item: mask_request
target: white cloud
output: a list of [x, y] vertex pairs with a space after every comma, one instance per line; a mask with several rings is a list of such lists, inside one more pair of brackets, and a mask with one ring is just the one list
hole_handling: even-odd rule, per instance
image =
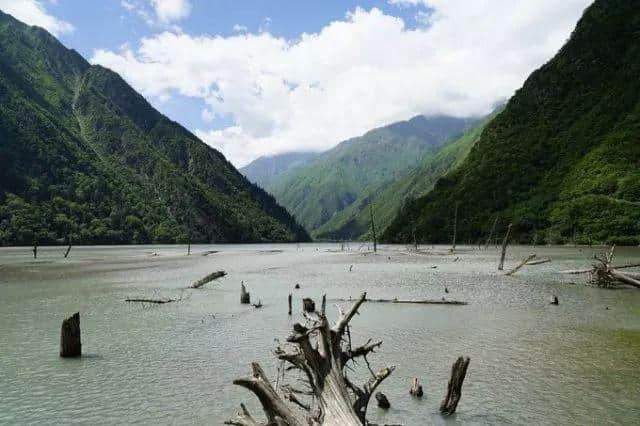
[[317, 33], [303, 34], [294, 41], [276, 37], [266, 32], [228, 36], [196, 36], [166, 32], [141, 40], [138, 49], [117, 52], [101, 50], [95, 51], [92, 61], [113, 68], [145, 95], [155, 99], [176, 93], [202, 99], [207, 103], [205, 117], [226, 116], [235, 122], [228, 129], [196, 132], [200, 137], [220, 150], [239, 166], [258, 156], [293, 150], [322, 150], [375, 127], [416, 115], [441, 113], [464, 116], [487, 113], [495, 102], [511, 95], [531, 72], [550, 58], [568, 38], [583, 10], [592, 0], [539, 0], [535, 1], [513, 0], [425, 0], [432, 11], [427, 25], [408, 30], [400, 18], [388, 15], [377, 9], [356, 9], [343, 20], [330, 23]]
[[131, 11], [135, 9], [135, 4], [129, 1], [125, 0], [121, 0], [121, 4], [126, 10]]
[[0, 0], [0, 10], [13, 16], [17, 19], [26, 23], [26, 24], [40, 26], [56, 36], [65, 33], [72, 32], [74, 29], [73, 25], [63, 20], [58, 19], [48, 13], [41, 1], [37, 0]]
[[238, 24], [235, 24], [233, 27], [233, 31], [238, 32], [247, 32], [248, 30], [248, 28], [246, 26]]
[[189, 0], [150, 0], [158, 19], [161, 23], [168, 24], [168, 23], [181, 20], [189, 16], [192, 8], [191, 4]]

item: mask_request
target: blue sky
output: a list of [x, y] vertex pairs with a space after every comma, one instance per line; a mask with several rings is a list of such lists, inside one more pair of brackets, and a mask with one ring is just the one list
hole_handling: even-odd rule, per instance
[[226, 155], [238, 167], [260, 156], [295, 150], [325, 150], [350, 137], [356, 136], [370, 129], [419, 114], [448, 114], [458, 116], [476, 116], [488, 113], [494, 104], [510, 97], [531, 72], [548, 60], [564, 43], [590, 0], [429, 0], [179, 0], [0, 0], [1, 9], [28, 23], [46, 27], [67, 46], [77, 50], [90, 61], [114, 69], [156, 107]]

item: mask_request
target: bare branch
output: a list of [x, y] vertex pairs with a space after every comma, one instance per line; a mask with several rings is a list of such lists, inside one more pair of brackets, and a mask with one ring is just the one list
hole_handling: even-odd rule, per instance
[[337, 335], [337, 336], [341, 338], [344, 332], [346, 327], [357, 312], [360, 306], [365, 302], [366, 298], [366, 291], [360, 297], [356, 303], [343, 315], [333, 328], [333, 330]]

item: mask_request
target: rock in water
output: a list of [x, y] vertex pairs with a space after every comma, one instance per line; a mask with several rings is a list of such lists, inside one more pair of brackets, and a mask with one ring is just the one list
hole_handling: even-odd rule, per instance
[[61, 328], [60, 353], [61, 357], [81, 357], [81, 341], [80, 322], [79, 311], [70, 317], [63, 320]]

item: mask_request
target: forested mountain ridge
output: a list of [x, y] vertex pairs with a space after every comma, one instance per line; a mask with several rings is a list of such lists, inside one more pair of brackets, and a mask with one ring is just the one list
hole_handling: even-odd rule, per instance
[[310, 231], [317, 229], [364, 194], [385, 182], [394, 180], [418, 164], [425, 155], [435, 149], [454, 136], [461, 134], [471, 121], [470, 119], [441, 116], [426, 117], [417, 116], [409, 120], [400, 122], [369, 131], [362, 136], [350, 139], [323, 153], [306, 166], [295, 169], [276, 178], [265, 188]]
[[99, 66], [92, 66], [77, 53], [66, 48], [44, 29], [27, 26], [0, 11], [0, 243], [4, 245], [61, 242], [69, 239], [75, 243], [132, 243], [201, 241], [210, 242], [295, 241], [309, 239], [306, 233], [274, 198], [246, 180], [220, 153], [206, 145], [181, 126], [160, 114], [114, 72]]
[[314, 231], [313, 236], [319, 239], [339, 240], [344, 239], [372, 239], [370, 223], [372, 207], [376, 228], [383, 231], [392, 221], [404, 203], [424, 195], [431, 190], [438, 179], [457, 167], [466, 157], [473, 146], [478, 140], [483, 129], [498, 112], [495, 112], [475, 123], [458, 138], [454, 138], [425, 155], [418, 166], [408, 171], [398, 179], [386, 182], [361, 196], [348, 207], [335, 215], [326, 223]]
[[242, 167], [238, 170], [249, 180], [262, 188], [266, 188], [274, 179], [281, 175], [297, 168], [305, 166], [321, 154], [314, 152], [288, 152], [271, 156], [262, 156]]
[[488, 125], [462, 165], [453, 172], [438, 181], [433, 191], [405, 207], [384, 233], [385, 241], [411, 242], [413, 227], [421, 241], [444, 242], [451, 240], [455, 204], [459, 202], [460, 212], [457, 229], [459, 240], [475, 242], [487, 235], [495, 217], [499, 217], [499, 228], [502, 232], [508, 223], [513, 222], [513, 235], [519, 241], [561, 243], [575, 240], [579, 243], [616, 243], [637, 244], [640, 240], [640, 15], [640, 0], [596, 0], [584, 13], [570, 39], [554, 58], [530, 76], [509, 102], [504, 111]]

